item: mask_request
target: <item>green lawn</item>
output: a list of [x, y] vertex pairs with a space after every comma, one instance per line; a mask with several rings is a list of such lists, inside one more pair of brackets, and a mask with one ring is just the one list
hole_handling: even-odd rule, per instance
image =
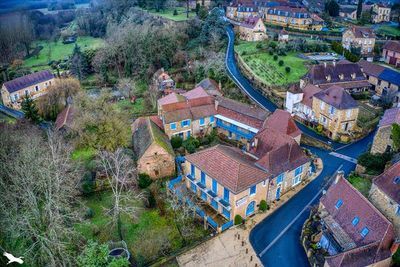
[[144, 113], [145, 109], [144, 104], [144, 100], [143, 98], [140, 98], [136, 99], [135, 103], [131, 103], [129, 99], [122, 100], [115, 103], [116, 108], [120, 111], [125, 113], [136, 114]]
[[[170, 217], [161, 215], [157, 209], [148, 209], [144, 207], [141, 199], [127, 203], [131, 207], [138, 207], [138, 212], [136, 217], [125, 215], [121, 217], [123, 237], [127, 244], [128, 248], [138, 262], [145, 262], [158, 257], [163, 253], [173, 252], [182, 247], [182, 240], [176, 227]], [[87, 219], [75, 227], [86, 239], [91, 239], [103, 243], [113, 240], [118, 241], [118, 236], [117, 232], [109, 223], [111, 218], [106, 215], [106, 211], [112, 204], [112, 193], [108, 190], [83, 199], [84, 204], [94, 212], [94, 217]], [[192, 225], [196, 230], [197, 239], [203, 237], [205, 233], [199, 225]]]
[[[38, 56], [33, 56], [29, 58], [24, 61], [24, 66], [33, 68], [36, 70], [47, 69], [49, 61], [56, 60], [62, 60], [67, 59], [72, 54], [75, 44], [64, 44], [60, 41], [56, 42], [46, 41], [40, 41], [36, 43], [33, 46], [40, 45], [44, 47], [40, 52]], [[95, 48], [100, 46], [104, 43], [102, 39], [85, 36], [86, 37], [78, 37], [77, 43], [81, 48], [83, 50], [87, 48]]]
[[380, 34], [395, 37], [399, 37], [400, 35], [400, 28], [398, 27], [386, 25], [380, 27], [378, 27], [380, 28], [376, 31]]
[[[188, 19], [186, 13], [186, 8], [181, 7], [177, 7], [176, 9], [178, 13], [178, 15], [174, 16], [173, 13], [174, 13], [174, 9], [173, 8], [160, 11], [161, 12], [157, 12], [154, 10], [146, 10], [151, 14], [156, 15], [175, 21], [184, 21]], [[194, 12], [190, 11], [189, 14], [189, 18], [193, 18], [197, 15]]]
[[0, 113], [0, 123], [8, 123], [13, 124], [16, 122], [16, 118], [15, 120], [14, 118], [9, 116], [2, 113]]
[[355, 174], [351, 174], [348, 179], [351, 184], [359, 191], [365, 196], [367, 197], [372, 184], [371, 180], [357, 175]]
[[[305, 60], [299, 58], [295, 52], [290, 52], [285, 56], [278, 56], [278, 60], [274, 61], [273, 56], [268, 53], [265, 49], [259, 49], [256, 47], [258, 42], [240, 42], [235, 48], [239, 55], [244, 61], [248, 67], [252, 70], [253, 74], [263, 81], [266, 85], [285, 85], [299, 81], [301, 77], [307, 73], [307, 69], [305, 65]], [[291, 69], [290, 73], [286, 73], [285, 69], [288, 65]], [[277, 64], [281, 60], [285, 61], [282, 67]]]

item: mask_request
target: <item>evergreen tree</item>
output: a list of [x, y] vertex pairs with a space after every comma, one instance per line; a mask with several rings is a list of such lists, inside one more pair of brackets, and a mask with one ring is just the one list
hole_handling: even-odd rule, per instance
[[73, 53], [70, 64], [70, 70], [73, 75], [77, 77], [80, 81], [84, 79], [87, 74], [88, 70], [88, 63], [85, 56], [81, 51], [80, 47], [76, 44], [75, 45]]
[[22, 102], [21, 106], [26, 118], [36, 123], [37, 123], [41, 122], [41, 118], [40, 118], [38, 110], [36, 106], [36, 105], [31, 97], [27, 95], [28, 96], [25, 96]]
[[330, 16], [335, 17], [337, 17], [339, 14], [340, 7], [336, 0], [329, 0], [325, 5], [325, 12], [327, 12]]
[[363, 0], [358, 0], [357, 11], [356, 15], [358, 20], [359, 19], [360, 19], [362, 12], [362, 10]]

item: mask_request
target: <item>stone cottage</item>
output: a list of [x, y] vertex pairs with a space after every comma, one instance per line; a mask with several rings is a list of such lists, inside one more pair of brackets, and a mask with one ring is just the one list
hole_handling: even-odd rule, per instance
[[371, 153], [375, 154], [378, 153], [390, 152], [393, 148], [393, 142], [391, 138], [391, 132], [393, 124], [400, 124], [400, 108], [394, 108], [386, 110], [379, 123], [376, 133], [374, 137], [373, 142], [371, 149]]

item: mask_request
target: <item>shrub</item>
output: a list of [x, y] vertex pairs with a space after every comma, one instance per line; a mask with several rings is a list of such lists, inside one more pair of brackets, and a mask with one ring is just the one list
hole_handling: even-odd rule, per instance
[[184, 141], [183, 142], [183, 147], [190, 153], [194, 153], [199, 146], [200, 146], [200, 144], [199, 140], [191, 136], [192, 137], [190, 137]]
[[175, 9], [174, 8], [173, 15], [173, 16], [177, 16], [178, 15], [178, 11]]
[[244, 56], [248, 53], [246, 51], [242, 51], [241, 54], [243, 56]]
[[316, 130], [318, 133], [322, 133], [323, 129], [323, 127], [320, 123], [316, 128]]
[[264, 211], [263, 212], [269, 209], [269, 207], [266, 201], [265, 200], [261, 200], [259, 206], [260, 211]]
[[282, 60], [281, 59], [278, 63], [279, 66], [283, 66], [284, 65], [284, 61]]
[[156, 200], [154, 194], [153, 195], [152, 190], [148, 190], [147, 195], [147, 202], [146, 204], [147, 208], [155, 208], [157, 203], [156, 204]]
[[182, 146], [182, 142], [183, 142], [182, 138], [178, 136], [173, 136], [171, 139], [171, 144], [174, 149], [176, 149]]
[[393, 266], [400, 266], [400, 249], [398, 248], [396, 252], [393, 254], [392, 258], [393, 262]]
[[144, 189], [150, 186], [153, 181], [148, 174], [142, 173], [141, 172], [138, 176], [138, 184], [141, 189]]
[[256, 46], [257, 49], [261, 49], [262, 47], [262, 43], [257, 43]]
[[278, 59], [278, 55], [274, 55], [273, 58], [274, 61], [277, 61]]
[[94, 192], [96, 187], [95, 177], [94, 177], [92, 172], [86, 172], [81, 182], [81, 190], [84, 195], [88, 195]]
[[366, 171], [372, 174], [378, 174], [382, 173], [385, 167], [386, 163], [390, 160], [392, 156], [390, 153], [378, 154], [372, 154], [368, 152], [365, 153], [361, 155], [360, 155], [358, 159], [358, 163], [362, 166], [366, 168]]
[[286, 73], [290, 73], [291, 69], [288, 65], [286, 68], [285, 66], [285, 69]]
[[234, 218], [234, 223], [235, 225], [239, 225], [243, 223], [243, 219], [238, 213]]
[[89, 219], [94, 217], [94, 213], [93, 209], [89, 208], [87, 208], [85, 214], [85, 219]]
[[273, 56], [272, 55], [274, 54], [273, 50], [269, 50], [269, 55]]

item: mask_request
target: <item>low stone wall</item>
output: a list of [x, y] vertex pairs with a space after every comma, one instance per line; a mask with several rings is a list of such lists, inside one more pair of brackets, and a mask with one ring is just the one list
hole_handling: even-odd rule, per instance
[[259, 87], [261, 93], [268, 98], [280, 108], [284, 108], [284, 98], [277, 94], [276, 91], [280, 91], [283, 92], [287, 90], [284, 86], [280, 87], [276, 86], [276, 87], [269, 86], [265, 84], [259, 78], [252, 74], [251, 70], [239, 55], [235, 52], [235, 57], [238, 64], [238, 66], [241, 72], [254, 86], [257, 90]]

